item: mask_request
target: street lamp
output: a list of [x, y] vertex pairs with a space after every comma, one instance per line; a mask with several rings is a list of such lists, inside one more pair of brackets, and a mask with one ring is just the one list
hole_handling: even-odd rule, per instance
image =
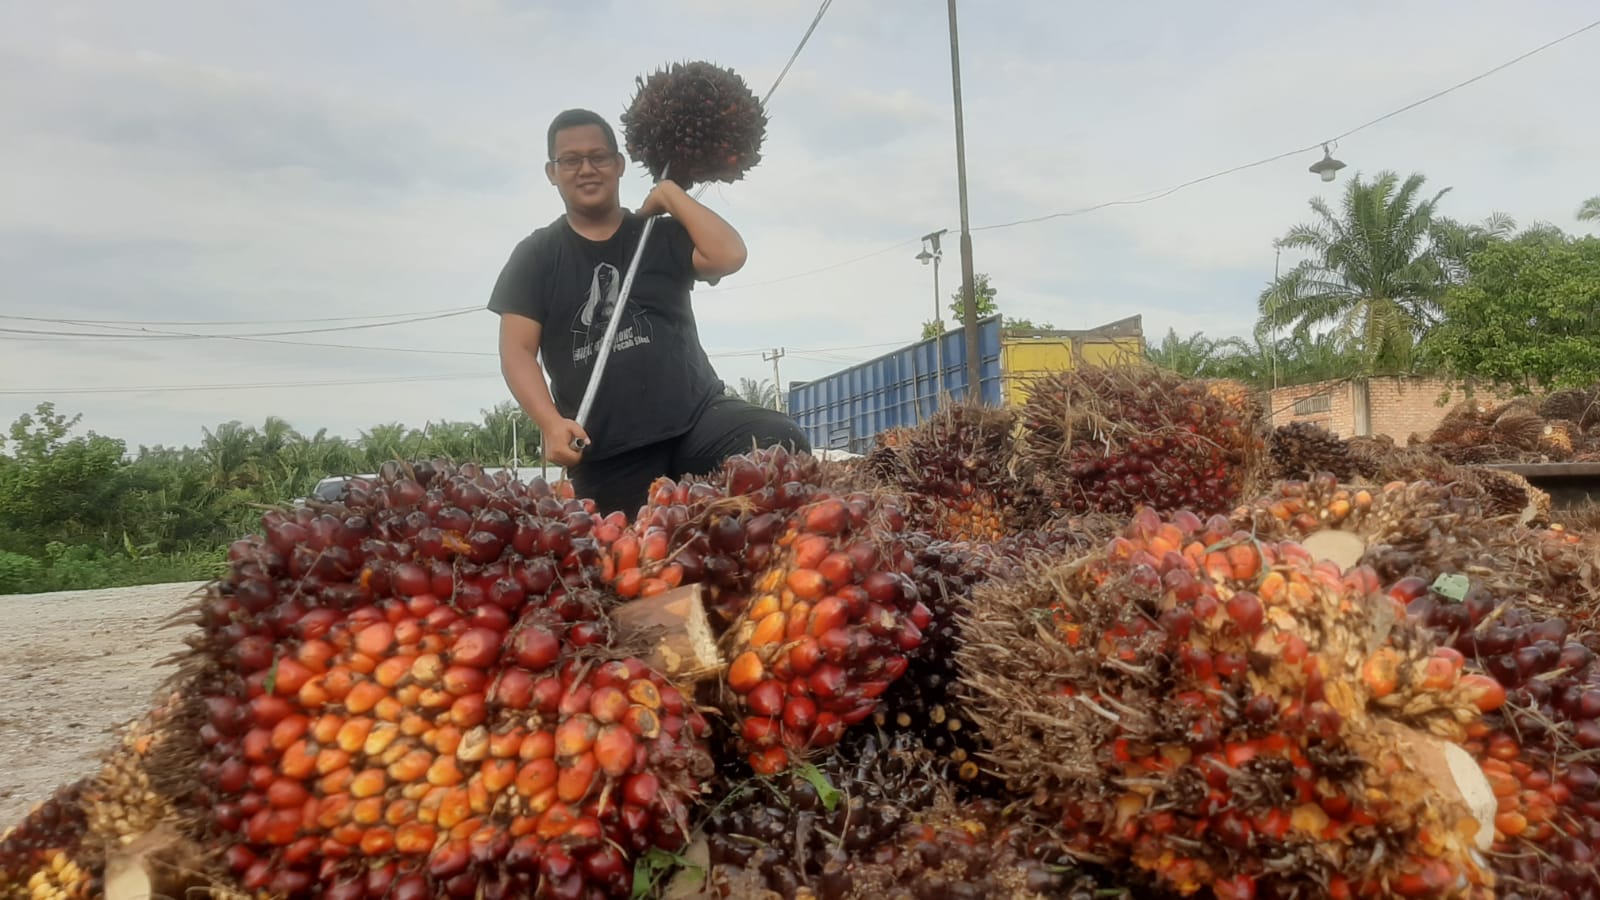
[[1328, 145], [1324, 142], [1323, 146], [1325, 157], [1309, 167], [1309, 171], [1320, 176], [1322, 182], [1331, 182], [1335, 180], [1336, 173], [1347, 165], [1343, 162], [1332, 157]]
[[934, 338], [936, 354], [936, 410], [943, 397], [943, 370], [942, 345], [943, 329], [940, 305], [941, 296], [939, 286], [938, 268], [942, 255], [939, 238], [949, 230], [942, 229], [923, 236], [924, 247], [916, 257], [925, 267], [931, 262], [933, 267], [934, 307], [936, 332]]

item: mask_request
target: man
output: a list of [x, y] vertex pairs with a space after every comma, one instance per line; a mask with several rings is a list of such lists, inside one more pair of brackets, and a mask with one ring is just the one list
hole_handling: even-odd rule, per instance
[[[625, 162], [609, 123], [592, 111], [562, 111], [548, 127], [546, 175], [563, 199], [566, 214], [517, 243], [498, 279], [487, 308], [500, 315], [499, 352], [503, 376], [513, 396], [541, 429], [548, 460], [567, 468], [578, 496], [593, 499], [603, 514], [621, 510], [631, 518], [645, 501], [650, 483], [662, 476], [675, 478], [712, 472], [730, 455], [780, 444], [802, 452], [811, 451], [804, 434], [788, 416], [728, 397], [700, 342], [689, 295], [696, 280], [712, 283], [741, 269], [746, 260], [746, 247], [734, 228], [669, 180], [654, 187], [636, 213], [620, 207], [619, 185]], [[588, 423], [574, 421], [611, 314], [648, 215], [661, 214], [645, 247]], [[571, 449], [575, 438], [588, 443], [582, 451]]]

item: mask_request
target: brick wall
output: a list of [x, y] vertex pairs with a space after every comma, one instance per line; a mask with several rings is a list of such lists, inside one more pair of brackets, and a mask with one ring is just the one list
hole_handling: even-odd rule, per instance
[[1332, 381], [1276, 389], [1270, 392], [1268, 407], [1271, 424], [1276, 426], [1297, 422], [1308, 422], [1326, 429], [1337, 436], [1346, 437], [1354, 435], [1354, 422], [1351, 385], [1344, 381]]
[[[1412, 434], [1426, 436], [1437, 426], [1449, 409], [1466, 399], [1465, 394], [1442, 379], [1414, 377], [1367, 378], [1367, 404], [1371, 436], [1387, 436], [1403, 446]], [[1314, 422], [1343, 438], [1357, 435], [1357, 411], [1354, 403], [1359, 393], [1349, 380], [1281, 388], [1270, 392], [1269, 408], [1274, 426], [1300, 421]], [[1510, 394], [1478, 387], [1473, 396], [1499, 402], [1510, 399]], [[1448, 393], [1448, 398], [1442, 406], [1439, 400]]]

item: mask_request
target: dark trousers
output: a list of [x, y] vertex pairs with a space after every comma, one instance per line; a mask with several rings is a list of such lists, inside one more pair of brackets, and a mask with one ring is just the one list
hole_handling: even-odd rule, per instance
[[628, 451], [616, 456], [577, 465], [568, 471], [577, 497], [593, 499], [602, 515], [621, 510], [631, 521], [646, 500], [651, 483], [663, 476], [675, 479], [713, 473], [729, 457], [752, 450], [781, 445], [793, 451], [808, 453], [812, 450], [804, 433], [794, 421], [779, 411], [755, 406], [738, 398], [722, 396], [711, 401], [691, 430], [682, 436]]

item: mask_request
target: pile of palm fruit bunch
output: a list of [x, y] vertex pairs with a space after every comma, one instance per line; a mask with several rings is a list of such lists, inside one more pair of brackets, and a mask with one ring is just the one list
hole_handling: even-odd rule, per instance
[[1261, 425], [1265, 413], [1255, 401], [1216, 383], [1191, 379], [1155, 367], [1083, 368], [1047, 375], [1033, 382], [1019, 415], [1015, 465], [1028, 485], [1047, 498], [1051, 509], [1080, 514], [1095, 512], [1126, 515], [1144, 504], [1166, 509], [1187, 508], [1206, 515], [1229, 510], [1251, 485], [1266, 447]]
[[[865, 465], [846, 467], [776, 448], [737, 455], [706, 475], [658, 481], [635, 516], [597, 515], [593, 504], [539, 480], [524, 483], [444, 460], [393, 462], [334, 502], [271, 512], [229, 551], [230, 573], [197, 595], [171, 681], [89, 778], [64, 787], [0, 839], [0, 897], [418, 898], [1561, 897], [1600, 896], [1600, 668], [1594, 614], [1600, 555], [1593, 537], [1504, 511], [1453, 462], [1415, 477], [1382, 480], [1381, 448], [1264, 426], [1250, 398], [1228, 384], [1085, 368], [1040, 382], [1016, 411], [956, 407], [883, 443]], [[951, 498], [992, 496], [999, 519], [978, 527]]]
[[[1388, 439], [1358, 437], [1343, 440], [1320, 426], [1302, 420], [1274, 428], [1267, 440], [1273, 475], [1278, 479], [1303, 480], [1325, 473], [1340, 481], [1380, 485], [1396, 482], [1427, 482], [1451, 485], [1454, 493], [1478, 498], [1492, 515], [1519, 515], [1529, 521], [1547, 521], [1551, 512], [1549, 496], [1518, 474], [1481, 463], [1457, 462], [1430, 443], [1415, 443], [1401, 448]], [[1464, 408], [1453, 411], [1439, 427], [1450, 434], [1476, 413]]]

